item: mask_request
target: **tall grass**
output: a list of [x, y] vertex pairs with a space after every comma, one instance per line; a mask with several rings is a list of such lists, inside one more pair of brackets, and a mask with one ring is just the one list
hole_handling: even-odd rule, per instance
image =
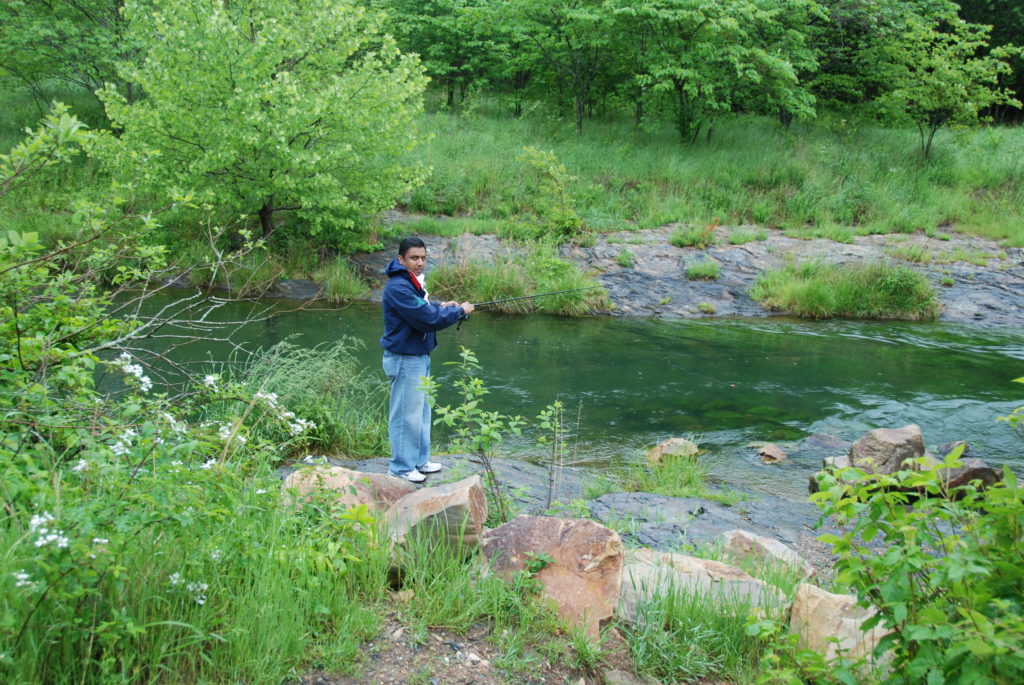
[[879, 262], [861, 265], [827, 265], [819, 261], [809, 261], [799, 265], [792, 264], [760, 274], [751, 291], [751, 296], [770, 310], [782, 311], [806, 318], [832, 318], [930, 320], [938, 316], [939, 306], [935, 292], [924, 275], [907, 267]]
[[[299, 347], [286, 341], [259, 352], [236, 369], [226, 364], [223, 376], [243, 383], [253, 392], [277, 394], [279, 404], [299, 416], [314, 421], [313, 444], [318, 450], [353, 458], [376, 456], [388, 452], [386, 413], [387, 386], [383, 378], [364, 368], [352, 353], [353, 347], [362, 344], [356, 340], [344, 338], [336, 342], [311, 348]], [[218, 407], [207, 407], [209, 418], [217, 418]], [[283, 435], [277, 436], [283, 440], [288, 436]]]
[[412, 194], [407, 206], [414, 211], [488, 219], [530, 218], [532, 197], [540, 191], [537, 182], [515, 161], [495, 164], [493, 160], [515, 160], [525, 145], [552, 150], [574, 178], [568, 188], [587, 227], [599, 231], [660, 226], [672, 222], [707, 224], [716, 216], [725, 224], [755, 224], [795, 229], [809, 226], [846, 226], [863, 233], [908, 232], [950, 225], [959, 230], [1008, 241], [1008, 245], [1024, 245], [1024, 129], [988, 128], [939, 135], [943, 138], [931, 159], [920, 159], [914, 131], [884, 129], [868, 125], [852, 128], [843, 123], [806, 123], [785, 132], [770, 119], [746, 116], [721, 121], [711, 142], [685, 146], [668, 127], [643, 133], [625, 121], [595, 121], [578, 137], [567, 123], [538, 116], [515, 119], [480, 108], [471, 115], [426, 114], [423, 128], [436, 135], [423, 149], [434, 174], [426, 185]]
[[645, 492], [675, 497], [694, 497], [714, 500], [730, 506], [746, 497], [731, 490], [713, 490], [708, 487], [708, 467], [699, 454], [690, 456], [675, 455], [665, 456], [655, 465], [634, 465], [627, 471], [623, 485], [628, 491]]

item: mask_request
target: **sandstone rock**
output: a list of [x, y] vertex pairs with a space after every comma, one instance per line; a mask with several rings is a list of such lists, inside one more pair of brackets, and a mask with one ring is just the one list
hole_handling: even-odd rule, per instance
[[303, 468], [292, 473], [285, 479], [283, 487], [286, 491], [295, 490], [300, 497], [320, 491], [332, 491], [336, 493], [337, 501], [341, 506], [350, 507], [365, 503], [372, 511], [383, 512], [402, 497], [416, 490], [413, 484], [402, 479], [375, 473], [366, 473], [341, 467], [325, 467]]
[[687, 457], [696, 456], [699, 452], [698, 446], [693, 442], [684, 438], [670, 438], [648, 451], [647, 456], [648, 461], [651, 465], [655, 465], [661, 462], [664, 457], [678, 456]]
[[793, 567], [802, 573], [805, 580], [815, 574], [815, 569], [804, 559], [789, 547], [777, 540], [757, 535], [745, 530], [736, 529], [727, 531], [723, 534], [724, 544], [723, 551], [727, 554], [739, 559], [755, 558], [760, 560], [780, 562]]
[[[803, 583], [798, 586], [790, 616], [790, 629], [800, 635], [800, 647], [817, 651], [830, 660], [843, 650], [849, 658], [871, 657], [872, 650], [887, 631], [878, 626], [867, 632], [861, 631], [861, 625], [874, 614], [874, 610], [857, 606], [855, 596], [830, 593], [811, 584]], [[832, 642], [829, 638], [837, 638], [839, 642]]]
[[758, 454], [762, 457], [762, 462], [771, 464], [774, 463], [778, 463], [787, 460], [787, 454], [780, 448], [773, 444], [766, 444], [758, 449]]
[[649, 676], [641, 675], [635, 675], [630, 672], [616, 669], [603, 672], [603, 679], [604, 685], [659, 685], [659, 681]]
[[471, 549], [478, 545], [483, 532], [487, 514], [486, 500], [478, 474], [459, 481], [434, 487], [422, 488], [404, 496], [392, 505], [385, 514], [383, 519], [388, 527], [391, 540], [396, 543], [404, 543], [413, 532], [447, 538], [453, 549]]
[[[1001, 470], [993, 468], [981, 459], [977, 458], [960, 458], [960, 467], [940, 469], [938, 473], [945, 483], [947, 488], [951, 489], [963, 486], [975, 480], [979, 481], [982, 488], [990, 486], [1001, 480], [1003, 475]], [[926, 455], [932, 465], [942, 463], [930, 455]]]
[[886, 475], [898, 471], [906, 460], [924, 456], [925, 450], [923, 438], [919, 426], [913, 424], [897, 429], [874, 429], [854, 442], [849, 451], [850, 463], [868, 473]]
[[615, 612], [617, 616], [632, 623], [644, 621], [644, 606], [653, 599], [662, 597], [672, 592], [701, 593], [708, 601], [725, 602], [748, 601], [751, 606], [764, 608], [781, 606], [786, 600], [781, 592], [735, 567], [724, 563], [674, 553], [643, 549], [627, 551], [619, 602]]
[[544, 587], [544, 593], [556, 602], [560, 617], [573, 624], [584, 626], [592, 637], [598, 636], [600, 622], [611, 616], [618, 600], [623, 568], [623, 546], [617, 532], [588, 519], [568, 519], [534, 516], [520, 516], [484, 535], [483, 553], [497, 572], [506, 577], [524, 569], [531, 554], [545, 553], [554, 560], [536, 575]]

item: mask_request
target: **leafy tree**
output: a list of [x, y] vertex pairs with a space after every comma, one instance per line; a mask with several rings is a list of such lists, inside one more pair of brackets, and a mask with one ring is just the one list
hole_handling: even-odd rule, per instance
[[403, 52], [414, 52], [419, 55], [427, 75], [445, 89], [447, 107], [453, 108], [464, 98], [469, 87], [492, 70], [497, 57], [496, 46], [474, 17], [473, 10], [476, 3], [465, 0], [383, 0], [378, 4], [389, 16], [388, 24]]
[[[1024, 4], [1016, 0], [960, 0], [960, 17], [971, 23], [988, 25], [992, 26], [991, 43], [994, 47], [1008, 45], [1024, 45]], [[1024, 56], [1017, 54], [1010, 61], [1013, 71], [1004, 81], [1005, 85], [1014, 92], [1017, 99], [1024, 97]]]
[[[116, 62], [134, 56], [135, 48], [124, 36], [125, 23], [120, 12], [124, 0], [51, 0], [46, 2], [14, 0], [0, 4], [0, 73], [12, 77], [33, 90], [40, 103], [47, 100], [40, 88], [46, 79], [55, 79], [80, 86], [92, 93], [106, 82], [116, 80]], [[132, 91], [128, 84], [123, 84], [126, 95], [131, 97]]]
[[930, 19], [911, 16], [904, 29], [875, 48], [882, 64], [881, 71], [890, 87], [878, 98], [877, 104], [884, 116], [894, 121], [911, 123], [918, 128], [922, 154], [926, 157], [930, 154], [935, 133], [948, 124], [968, 124], [977, 122], [980, 111], [993, 104], [1004, 103], [1019, 107], [1020, 103], [998, 84], [999, 75], [1012, 71], [1005, 58], [1020, 52], [1016, 48], [1002, 46], [983, 53], [988, 44], [990, 27], [967, 23], [953, 15], [940, 16]]
[[274, 213], [291, 209], [308, 222], [312, 234], [324, 232], [339, 245], [349, 238], [360, 216], [392, 205], [396, 197], [422, 180], [425, 171], [409, 163], [405, 155], [418, 143], [414, 117], [420, 112], [425, 81], [417, 58], [400, 54], [392, 38], [381, 32], [383, 16], [344, 0], [241, 0], [230, 2], [169, 0], [156, 7], [132, 1], [124, 9], [130, 39], [137, 41], [146, 55], [139, 65], [122, 64], [121, 76], [144, 90], [146, 98], [132, 104], [112, 86], [99, 91], [110, 120], [124, 132], [119, 139], [108, 135], [96, 149], [112, 168], [130, 169], [140, 184], [157, 192], [195, 191], [197, 197], [229, 210], [258, 216], [265, 236], [272, 231]]

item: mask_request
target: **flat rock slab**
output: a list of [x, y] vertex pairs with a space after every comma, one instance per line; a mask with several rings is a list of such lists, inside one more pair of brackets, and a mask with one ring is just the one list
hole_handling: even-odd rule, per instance
[[306, 497], [318, 492], [329, 493], [337, 505], [344, 507], [352, 507], [365, 503], [371, 511], [384, 512], [400, 499], [416, 489], [414, 485], [405, 480], [378, 473], [367, 473], [336, 466], [309, 466], [297, 470], [288, 475], [282, 486], [285, 491], [295, 491], [299, 497]]
[[[545, 467], [518, 460], [501, 457], [493, 461], [499, 480], [513, 501], [514, 513], [531, 514], [545, 514], [548, 488], [548, 473]], [[474, 474], [484, 475], [483, 467], [476, 463], [466, 454], [436, 455], [431, 458], [440, 462], [446, 467], [440, 473], [428, 475], [427, 486]], [[567, 467], [562, 469], [558, 475], [554, 492], [554, 502], [566, 505], [582, 497], [587, 476], [586, 472]], [[348, 462], [336, 462], [362, 471], [378, 473], [387, 473], [389, 459], [383, 458], [365, 460]]]
[[487, 516], [487, 505], [479, 476], [473, 475], [463, 480], [434, 487], [421, 488], [402, 497], [388, 509], [383, 518], [393, 542], [403, 543], [415, 532], [446, 539], [452, 549], [467, 550], [475, 548], [479, 543]]
[[627, 552], [619, 601], [616, 611], [618, 617], [634, 624], [646, 622], [648, 607], [673, 593], [699, 596], [703, 602], [738, 605], [743, 604], [764, 609], [777, 609], [785, 605], [785, 598], [779, 590], [729, 564], [680, 554], [646, 549], [632, 549]]

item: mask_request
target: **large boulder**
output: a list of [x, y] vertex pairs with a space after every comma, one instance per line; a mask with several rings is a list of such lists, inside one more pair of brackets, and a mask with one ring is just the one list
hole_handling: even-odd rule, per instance
[[404, 496], [417, 490], [413, 484], [402, 479], [376, 473], [367, 473], [336, 466], [302, 468], [288, 475], [284, 482], [283, 487], [286, 493], [295, 493], [299, 498], [308, 497], [318, 492], [330, 492], [340, 506], [351, 507], [365, 504], [374, 512], [384, 512]]
[[801, 573], [804, 579], [809, 578], [815, 574], [815, 568], [796, 552], [778, 540], [758, 535], [746, 530], [735, 529], [723, 532], [723, 552], [728, 555], [740, 560], [752, 558], [767, 562], [781, 563], [791, 567]]
[[744, 603], [764, 609], [784, 606], [785, 598], [779, 590], [751, 576], [740, 569], [725, 563], [678, 554], [647, 549], [636, 549], [627, 551], [625, 566], [622, 573], [622, 586], [616, 613], [619, 618], [635, 624], [645, 620], [643, 607], [652, 601], [671, 593], [699, 593], [707, 601], [721, 603]]
[[856, 596], [830, 593], [814, 585], [803, 583], [798, 586], [790, 616], [790, 629], [800, 635], [800, 646], [823, 654], [826, 659], [833, 659], [841, 650], [851, 659], [870, 658], [875, 647], [887, 631], [878, 626], [866, 632], [861, 629], [862, 624], [873, 615], [876, 611], [858, 606]]
[[870, 431], [852, 444], [849, 451], [850, 464], [870, 474], [887, 475], [900, 470], [905, 461], [923, 456], [925, 452], [924, 440], [919, 426], [912, 424], [900, 428], [894, 429], [881, 428]]
[[652, 465], [656, 465], [660, 463], [664, 457], [692, 457], [698, 455], [699, 451], [698, 447], [693, 441], [683, 438], [669, 438], [660, 444], [649, 450], [647, 454], [647, 460]]
[[611, 617], [618, 600], [622, 575], [624, 549], [618, 533], [589, 519], [569, 519], [535, 516], [520, 516], [505, 524], [485, 533], [482, 551], [495, 570], [506, 578], [524, 569], [533, 555], [544, 553], [553, 560], [535, 576], [544, 586], [543, 592], [556, 603], [560, 617], [572, 624], [584, 626], [590, 636], [596, 637], [599, 633], [600, 622]]
[[487, 505], [479, 475], [473, 475], [463, 480], [434, 487], [421, 488], [401, 498], [388, 509], [383, 518], [392, 541], [399, 544], [403, 543], [415, 533], [446, 539], [453, 549], [471, 550], [479, 544], [487, 517]]

